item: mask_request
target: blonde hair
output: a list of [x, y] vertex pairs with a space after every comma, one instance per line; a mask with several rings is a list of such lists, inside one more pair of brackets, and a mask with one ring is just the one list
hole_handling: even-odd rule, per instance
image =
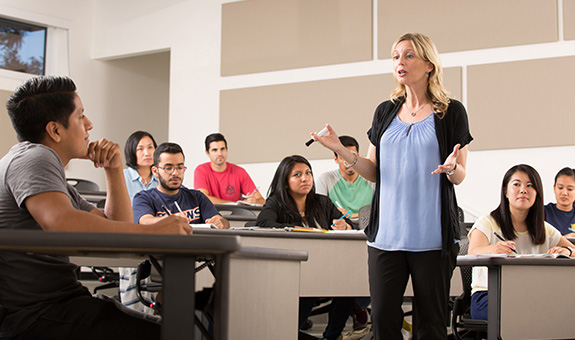
[[[448, 107], [450, 100], [448, 96], [449, 92], [445, 88], [442, 83], [442, 70], [437, 49], [432, 40], [428, 37], [419, 33], [405, 33], [396, 40], [391, 49], [392, 57], [397, 45], [403, 41], [410, 41], [414, 50], [416, 57], [422, 60], [429, 62], [433, 65], [433, 69], [428, 75], [427, 90], [427, 94], [432, 102], [435, 112], [442, 119]], [[395, 103], [402, 97], [406, 95], [405, 85], [399, 83], [396, 78], [396, 87], [392, 92], [390, 98]]]

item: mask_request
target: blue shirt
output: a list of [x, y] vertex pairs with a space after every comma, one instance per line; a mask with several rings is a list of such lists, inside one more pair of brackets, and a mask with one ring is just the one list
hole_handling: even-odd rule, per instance
[[557, 208], [556, 204], [550, 203], [544, 207], [545, 213], [545, 220], [552, 225], [564, 235], [574, 232], [568, 229], [570, 228], [575, 229], [575, 208], [573, 208], [569, 211], [564, 211]]
[[380, 199], [379, 230], [374, 242], [367, 242], [370, 246], [387, 251], [419, 251], [440, 250], [442, 246], [441, 225], [441, 213], [440, 176], [431, 174], [441, 162], [438, 141], [436, 137], [434, 115], [430, 115], [421, 121], [411, 124], [402, 121], [396, 116], [382, 136], [380, 142]]
[[157, 177], [153, 176], [148, 184], [144, 186], [141, 180], [142, 179], [138, 172], [134, 169], [129, 167], [130, 168], [124, 169], [124, 175], [127, 189], [129, 194], [130, 200], [133, 203], [134, 196], [139, 192], [143, 190], [148, 190], [154, 188], [156, 188], [159, 183]]
[[165, 205], [171, 213], [177, 213], [179, 211], [174, 202], [178, 201], [178, 204], [190, 221], [190, 224], [198, 224], [205, 223], [205, 220], [219, 214], [219, 212], [205, 195], [199, 191], [191, 189], [181, 186], [177, 194], [173, 195], [169, 195], [162, 193], [156, 188], [139, 192], [135, 195], [133, 204], [134, 222], [139, 223], [140, 218], [144, 215], [149, 214], [153, 216], [164, 216], [166, 215], [161, 206]]

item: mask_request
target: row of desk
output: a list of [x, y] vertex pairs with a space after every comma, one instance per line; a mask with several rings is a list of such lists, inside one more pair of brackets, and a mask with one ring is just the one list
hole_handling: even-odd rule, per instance
[[[0, 250], [43, 253], [72, 256], [71, 261], [79, 265], [133, 266], [148, 255], [158, 256], [164, 261], [164, 318], [162, 332], [162, 339], [193, 339], [194, 289], [211, 286], [213, 279], [204, 270], [195, 278], [195, 260], [207, 258], [216, 260], [215, 339], [297, 339], [298, 296], [368, 296], [367, 263], [367, 251], [364, 234], [359, 232], [314, 233], [250, 230], [219, 230], [197, 229], [193, 236], [112, 234], [98, 233], [59, 233], [24, 231], [0, 231]], [[489, 339], [565, 339], [574, 337], [575, 332], [569, 321], [570, 309], [574, 301], [566, 292], [575, 277], [575, 259], [492, 258], [467, 256], [458, 258], [458, 265], [486, 265], [489, 270], [489, 318], [500, 322], [489, 322]], [[459, 295], [462, 291], [461, 277], [457, 269], [451, 283], [451, 296]], [[404, 295], [413, 296], [410, 283]]]

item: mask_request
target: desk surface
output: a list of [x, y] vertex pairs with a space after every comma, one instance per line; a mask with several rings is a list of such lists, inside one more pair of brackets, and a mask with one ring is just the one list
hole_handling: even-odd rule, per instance
[[283, 229], [261, 228], [259, 229], [229, 229], [225, 230], [217, 229], [200, 229], [194, 230], [194, 233], [200, 235], [232, 235], [252, 237], [284, 238], [311, 239], [351, 240], [362, 240], [366, 241], [366, 235], [361, 231], [331, 232], [326, 233], [324, 232], [299, 232], [287, 231]]
[[215, 237], [206, 235], [202, 236], [198, 235], [189, 236], [179, 235], [139, 234], [101, 233], [55, 232], [28, 230], [1, 230], [0, 235], [0, 250], [15, 252], [33, 252], [56, 255], [81, 256], [95, 255], [102, 256], [107, 254], [117, 256], [135, 257], [142, 258], [142, 254], [157, 255], [188, 255], [193, 256], [201, 254], [219, 254], [237, 252], [240, 248], [240, 238], [231, 234], [227, 237]]

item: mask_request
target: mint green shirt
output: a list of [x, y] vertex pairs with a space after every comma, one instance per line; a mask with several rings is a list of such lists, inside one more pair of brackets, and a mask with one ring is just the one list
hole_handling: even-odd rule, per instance
[[338, 170], [335, 170], [322, 174], [316, 182], [316, 192], [319, 194], [327, 195], [336, 206], [339, 204], [342, 207], [347, 210], [351, 210], [351, 214], [358, 213], [360, 208], [371, 204], [374, 191], [373, 187], [373, 183], [369, 182], [360, 176], [352, 183], [348, 183], [341, 175]]

